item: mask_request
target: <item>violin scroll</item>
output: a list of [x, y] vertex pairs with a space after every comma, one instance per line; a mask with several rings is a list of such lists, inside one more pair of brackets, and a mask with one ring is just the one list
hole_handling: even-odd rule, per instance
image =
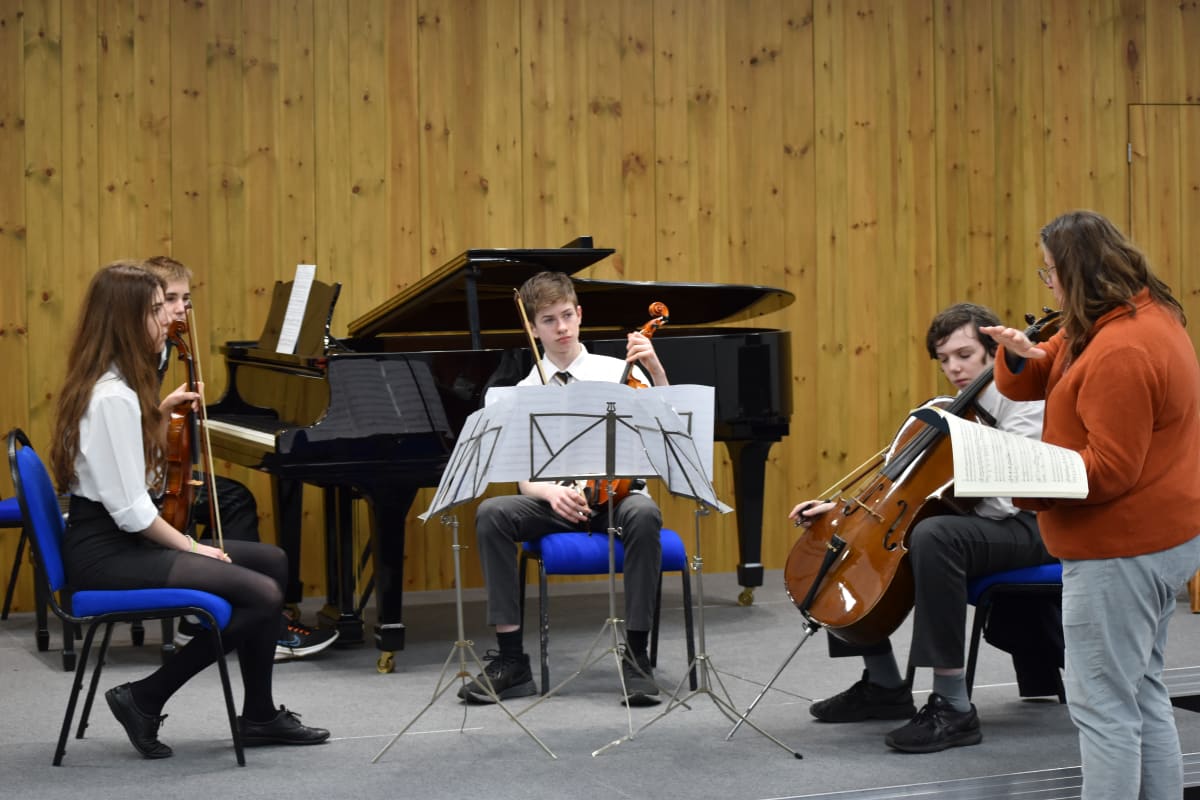
[[[651, 338], [657, 330], [669, 322], [669, 310], [665, 303], [658, 300], [649, 305], [648, 311], [651, 318], [636, 331], [647, 338]], [[621, 378], [620, 382], [635, 388], [649, 388], [643, 383], [632, 375], [633, 362], [629, 362], [626, 366]]]

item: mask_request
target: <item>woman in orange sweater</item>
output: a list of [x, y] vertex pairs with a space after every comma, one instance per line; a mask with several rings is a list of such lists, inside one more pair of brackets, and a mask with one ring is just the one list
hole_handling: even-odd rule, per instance
[[984, 330], [1002, 344], [1003, 357], [996, 358], [995, 381], [1002, 393], [1015, 400], [1046, 399], [1043, 440], [1080, 452], [1086, 468], [1090, 492], [1084, 500], [1017, 500], [1018, 505], [1036, 511], [1046, 548], [1063, 561], [1063, 613], [1069, 710], [1080, 734], [1084, 798], [1179, 798], [1182, 794], [1182, 758], [1172, 707], [1162, 677], [1168, 623], [1175, 609], [1177, 592], [1200, 565], [1200, 368], [1187, 333], [1182, 306], [1150, 269], [1142, 253], [1107, 219], [1091, 211], [1075, 211], [1054, 219], [1040, 232], [1045, 268], [1038, 270], [1063, 310], [1063, 329], [1046, 343], [1035, 346], [1018, 330], [1002, 327]]

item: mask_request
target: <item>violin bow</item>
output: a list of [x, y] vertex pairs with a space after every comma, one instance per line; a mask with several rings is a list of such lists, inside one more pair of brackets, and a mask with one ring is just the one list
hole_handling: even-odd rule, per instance
[[518, 289], [514, 289], [514, 301], [516, 305], [523, 323], [523, 327], [528, 338], [532, 354], [540, 377], [543, 385], [547, 385], [548, 381], [541, 360], [534, 335], [528, 318]]
[[[210, 521], [214, 530], [218, 549], [224, 552], [223, 532], [216, 489], [206, 406], [202, 391], [198, 391], [200, 395], [199, 401], [201, 437], [203, 441], [204, 462], [210, 512]], [[197, 343], [197, 330], [193, 306], [189, 303], [187, 307], [188, 325], [193, 339], [192, 346], [193, 361], [198, 390], [203, 386], [203, 381]]]

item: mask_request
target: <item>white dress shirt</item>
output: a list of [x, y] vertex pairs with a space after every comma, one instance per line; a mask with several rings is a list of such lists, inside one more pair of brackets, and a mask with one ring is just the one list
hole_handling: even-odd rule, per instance
[[[590, 381], [619, 382], [627, 363], [623, 360], [608, 356], [589, 353], [584, 346], [580, 345], [581, 349], [579, 355], [565, 370], [561, 370], [547, 358], [542, 359], [541, 364], [549, 383], [556, 383], [561, 385], [563, 381], [555, 379], [556, 374], [562, 372], [569, 373], [570, 377], [568, 381]], [[536, 363], [529, 375], [517, 384], [518, 386], [541, 385], [542, 381]], [[650, 385], [650, 381], [640, 366], [635, 364], [632, 375], [646, 385]]]
[[79, 452], [75, 462], [76, 482], [71, 488], [72, 493], [102, 504], [121, 530], [137, 533], [147, 529], [158, 515], [158, 510], [148, 493], [148, 479], [142, 444], [141, 412], [137, 397], [113, 366], [94, 385], [87, 409], [79, 423]]

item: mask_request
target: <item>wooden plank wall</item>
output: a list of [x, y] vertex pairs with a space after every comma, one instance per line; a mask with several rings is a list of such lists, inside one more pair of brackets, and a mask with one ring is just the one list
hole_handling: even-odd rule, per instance
[[[764, 562], [780, 568], [794, 538], [783, 517], [792, 503], [822, 489], [883, 444], [910, 406], [947, 388], [923, 352], [923, 328], [937, 308], [964, 299], [988, 304], [1013, 322], [1050, 300], [1034, 275], [1039, 225], [1062, 210], [1085, 205], [1128, 224], [1127, 109], [1133, 103], [1200, 103], [1200, 16], [1196, 4], [1133, 0], [529, 0], [0, 0], [0, 364], [0, 427], [22, 426], [44, 450], [71, 322], [90, 273], [112, 258], [168, 252], [191, 266], [209, 396], [218, 398], [225, 382], [216, 348], [225, 340], [257, 336], [275, 280], [290, 276], [298, 262], [316, 263], [322, 279], [344, 283], [334, 331], [469, 246], [555, 246], [583, 233], [619, 253], [590, 270], [590, 277], [755, 283], [788, 288], [798, 301], [762, 323], [792, 330], [794, 411], [791, 436], [772, 450], [768, 471]], [[445, 588], [452, 576], [445, 535], [410, 518], [409, 588]], [[705, 521], [708, 570], [729, 571], [736, 561], [732, 518]], [[321, 580], [317, 497], [309, 497], [304, 578], [314, 590]], [[262, 476], [227, 468], [255, 488], [268, 532], [270, 504]], [[668, 520], [690, 533], [690, 505], [667, 499]], [[715, 482], [730, 497], [731, 475], [723, 448]], [[0, 538], [0, 563], [6, 570], [16, 542]], [[468, 556], [465, 582], [480, 585], [477, 564]], [[30, 606], [27, 578], [17, 604]]]

